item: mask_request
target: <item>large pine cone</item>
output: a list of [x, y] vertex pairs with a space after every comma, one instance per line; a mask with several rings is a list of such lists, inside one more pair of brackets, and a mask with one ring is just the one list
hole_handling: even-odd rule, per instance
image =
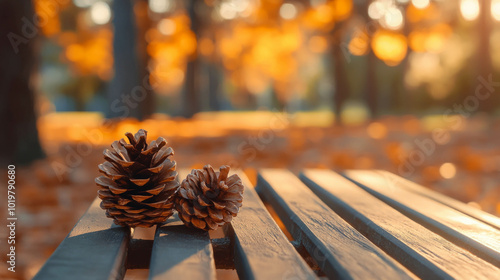
[[102, 200], [100, 207], [106, 211], [106, 216], [113, 219], [116, 224], [124, 226], [137, 227], [150, 227], [155, 224], [162, 223], [173, 214], [173, 203], [174, 195], [179, 186], [177, 181], [176, 162], [168, 159], [174, 153], [172, 148], [166, 146], [167, 141], [161, 137], [147, 145], [147, 132], [141, 129], [134, 135], [129, 132], [125, 134], [129, 140], [130, 144], [123, 139], [113, 142], [111, 150], [105, 149], [104, 154], [105, 162], [99, 165], [99, 170], [106, 175], [96, 178], [96, 184], [102, 189], [98, 190], [98, 195]]
[[235, 174], [228, 177], [230, 166], [224, 166], [220, 167], [220, 172], [215, 172], [211, 165], [206, 165], [203, 170], [193, 169], [191, 173], [183, 181], [176, 196], [175, 206], [179, 214], [180, 219], [189, 227], [193, 227], [205, 230], [216, 229], [217, 227], [229, 222], [236, 216], [242, 203], [244, 187], [239, 176]]

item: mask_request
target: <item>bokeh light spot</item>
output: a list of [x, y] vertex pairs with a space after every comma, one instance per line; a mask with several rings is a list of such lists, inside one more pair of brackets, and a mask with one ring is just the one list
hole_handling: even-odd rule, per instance
[[297, 9], [294, 4], [288, 3], [283, 3], [285, 4], [281, 5], [279, 12], [280, 16], [285, 19], [292, 19], [296, 17], [297, 15]]
[[414, 6], [419, 9], [423, 9], [427, 7], [430, 3], [430, 1], [428, 0], [412, 0], [412, 2], [413, 6]]
[[367, 128], [367, 133], [371, 138], [376, 139], [382, 139], [386, 137], [387, 135], [387, 130], [386, 126], [379, 122], [372, 122]]
[[91, 18], [94, 23], [100, 25], [105, 24], [109, 22], [111, 18], [111, 10], [108, 4], [104, 2], [100, 1], [93, 4], [90, 9], [90, 16]]
[[465, 20], [471, 21], [476, 20], [479, 15], [480, 9], [478, 0], [461, 0], [460, 6], [460, 10], [462, 15]]
[[454, 164], [450, 163], [445, 163], [440, 166], [439, 171], [441, 176], [446, 179], [450, 179], [456, 176], [456, 167]]
[[492, 0], [491, 7], [491, 14], [493, 18], [497, 21], [500, 21], [500, 0]]

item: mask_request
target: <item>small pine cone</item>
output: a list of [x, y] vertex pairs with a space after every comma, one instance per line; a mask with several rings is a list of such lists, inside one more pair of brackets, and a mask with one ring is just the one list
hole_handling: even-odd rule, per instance
[[161, 137], [147, 145], [147, 132], [141, 129], [134, 135], [129, 132], [125, 134], [129, 140], [130, 144], [123, 139], [113, 142], [111, 150], [105, 149], [104, 154], [105, 162], [99, 165], [99, 170], [106, 175], [96, 178], [96, 183], [101, 189], [97, 192], [102, 201], [100, 205], [106, 212], [106, 216], [113, 219], [115, 223], [122, 226], [139, 227], [149, 227], [166, 221], [173, 213], [174, 195], [179, 186], [177, 181], [176, 162], [169, 159], [174, 153], [172, 148], [166, 146], [167, 141]]
[[189, 227], [194, 227], [208, 231], [231, 221], [238, 213], [242, 203], [244, 187], [239, 176], [235, 174], [228, 177], [230, 166], [224, 166], [220, 167], [220, 172], [215, 172], [211, 165], [206, 165], [203, 170], [195, 169], [184, 179], [177, 193], [175, 201], [175, 206], [181, 220]]

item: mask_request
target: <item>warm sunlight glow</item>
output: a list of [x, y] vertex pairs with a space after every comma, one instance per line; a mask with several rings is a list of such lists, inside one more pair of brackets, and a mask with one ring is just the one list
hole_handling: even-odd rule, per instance
[[388, 8], [384, 15], [383, 19], [381, 22], [382, 26], [388, 29], [395, 30], [401, 29], [404, 24], [404, 18], [402, 13], [401, 10], [395, 7], [391, 7], [389, 8]]
[[90, 9], [90, 16], [93, 22], [96, 24], [100, 25], [108, 23], [111, 18], [111, 11], [109, 5], [104, 2], [100, 1], [93, 4]]
[[226, 20], [230, 20], [236, 18], [238, 12], [235, 5], [233, 3], [225, 2], [221, 4], [219, 9], [219, 13], [222, 18]]
[[168, 12], [171, 8], [171, 4], [170, 0], [149, 0], [149, 6], [150, 10], [156, 13], [163, 13]]
[[383, 17], [386, 10], [386, 7], [383, 2], [375, 1], [371, 3], [368, 8], [368, 14], [370, 18], [375, 19], [380, 19]]
[[369, 39], [367, 34], [363, 32], [357, 32], [357, 34], [354, 34], [352, 38], [349, 43], [348, 48], [350, 53], [357, 56], [361, 56], [366, 54], [368, 50], [369, 46]]
[[200, 40], [199, 45], [199, 52], [205, 56], [209, 56], [213, 54], [214, 50], [214, 44], [212, 40], [208, 38], [204, 38]]
[[413, 6], [414, 6], [419, 9], [423, 9], [427, 7], [430, 4], [430, 0], [412, 0], [412, 2]]
[[112, 50], [112, 33], [106, 29], [100, 29], [94, 36], [85, 40], [78, 40], [74, 37], [69, 36], [63, 46], [65, 49], [64, 55], [70, 65], [71, 70], [78, 75], [96, 75], [105, 80], [109, 80], [111, 73], [111, 68], [113, 64]]
[[158, 29], [160, 32], [161, 33], [165, 35], [171, 35], [175, 32], [176, 28], [176, 22], [170, 19], [163, 19], [159, 21], [158, 25]]
[[462, 15], [464, 19], [468, 21], [472, 21], [476, 19], [479, 15], [480, 10], [478, 0], [461, 0], [460, 6], [460, 10]]
[[150, 81], [160, 95], [165, 95], [174, 94], [177, 89], [181, 86], [184, 80], [186, 63], [193, 58], [197, 50], [204, 55], [208, 55], [213, 53], [213, 45], [210, 45], [211, 42], [206, 42], [197, 49], [198, 43], [194, 34], [190, 29], [190, 18], [185, 14], [176, 14], [159, 21], [155, 28], [151, 28], [146, 35], [148, 43], [147, 51], [151, 58], [148, 67], [150, 71]]
[[376, 139], [382, 139], [386, 137], [387, 135], [387, 130], [386, 126], [379, 122], [372, 122], [367, 128], [367, 133], [371, 138]]
[[351, 0], [336, 0], [330, 2], [335, 12], [335, 17], [337, 21], [341, 21], [347, 19], [352, 12], [353, 8], [353, 1]]
[[474, 201], [470, 201], [472, 202], [469, 202], [466, 204], [477, 209], [480, 209], [481, 211], [481, 205], [478, 203]]
[[500, 0], [492, 0], [491, 7], [491, 12], [492, 16], [496, 21], [500, 21]]
[[328, 46], [328, 41], [322, 36], [314, 36], [309, 39], [309, 45], [308, 43], [309, 50], [314, 53], [323, 53], [327, 50]]
[[440, 53], [443, 49], [447, 41], [453, 32], [451, 26], [444, 24], [439, 24], [427, 29], [417, 29], [411, 32], [408, 37], [409, 44], [412, 50], [419, 52], [423, 52]]
[[296, 17], [297, 15], [297, 9], [294, 4], [288, 3], [284, 3], [280, 8], [279, 12], [280, 16], [284, 19], [292, 19]]
[[94, 0], [73, 0], [74, 5], [81, 8], [87, 8], [89, 7], [97, 1]]
[[[61, 29], [61, 21], [57, 14], [53, 16], [48, 15], [43, 18], [43, 24], [38, 24], [45, 36], [50, 37], [56, 35], [60, 35]], [[41, 15], [46, 15], [47, 6], [51, 0], [34, 0], [33, 3], [35, 10], [36, 14]], [[61, 7], [64, 8], [66, 7]]]
[[406, 55], [407, 49], [407, 45], [406, 38], [404, 35], [397, 33], [388, 31], [380, 30], [375, 33], [372, 40], [371, 45], [374, 52], [377, 57], [385, 62], [388, 66], [396, 66], [403, 60]]
[[440, 166], [439, 171], [441, 176], [446, 179], [450, 179], [456, 176], [456, 167], [454, 164], [450, 163], [445, 163]]

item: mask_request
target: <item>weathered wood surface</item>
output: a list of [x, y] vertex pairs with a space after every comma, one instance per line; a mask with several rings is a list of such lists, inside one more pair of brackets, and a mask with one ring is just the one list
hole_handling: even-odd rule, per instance
[[243, 204], [237, 217], [233, 219], [232, 224], [234, 235], [235, 265], [240, 279], [317, 279], [315, 274], [297, 252], [272, 218], [259, 198], [245, 174], [242, 172], [238, 172], [245, 186]]
[[196, 229], [186, 228], [176, 214], [168, 219], [166, 224], [157, 227], [151, 256], [149, 279], [159, 280], [164, 279], [191, 279], [195, 280], [202, 279], [216, 279], [216, 271], [212, 248], [208, 232]]
[[470, 251], [500, 268], [500, 231], [493, 227], [454, 209], [440, 203], [432, 199], [393, 185], [385, 178], [370, 171], [347, 171], [346, 176], [355, 181], [361, 187], [373, 195], [382, 200], [404, 214], [428, 228], [438, 233], [458, 245]]
[[346, 279], [411, 279], [416, 277], [400, 264], [376, 246], [335, 213], [324, 203], [294, 175], [289, 171], [281, 169], [266, 169], [260, 171], [257, 184], [258, 189], [271, 204], [296, 240], [302, 243], [328, 277]]
[[379, 175], [384, 177], [390, 184], [400, 188], [404, 188], [411, 191], [427, 197], [446, 205], [470, 216], [477, 219], [482, 221], [500, 230], [500, 218], [488, 213], [447, 196], [431, 190], [406, 179], [386, 171], [380, 170], [373, 170], [372, 172]]
[[365, 191], [352, 182], [338, 174], [327, 170], [307, 170], [299, 176], [308, 185], [315, 194], [358, 230], [421, 278], [426, 279], [493, 279], [500, 274], [500, 270], [496, 267], [450, 242], [439, 235], [427, 229]]
[[113, 220], [106, 217], [105, 212], [99, 206], [101, 200], [96, 198], [86, 213], [79, 221], [34, 278], [38, 280], [44, 279], [51, 280], [80, 279], [84, 280], [89, 279], [122, 279], [125, 271], [125, 263], [131, 232], [129, 228], [114, 225]]

